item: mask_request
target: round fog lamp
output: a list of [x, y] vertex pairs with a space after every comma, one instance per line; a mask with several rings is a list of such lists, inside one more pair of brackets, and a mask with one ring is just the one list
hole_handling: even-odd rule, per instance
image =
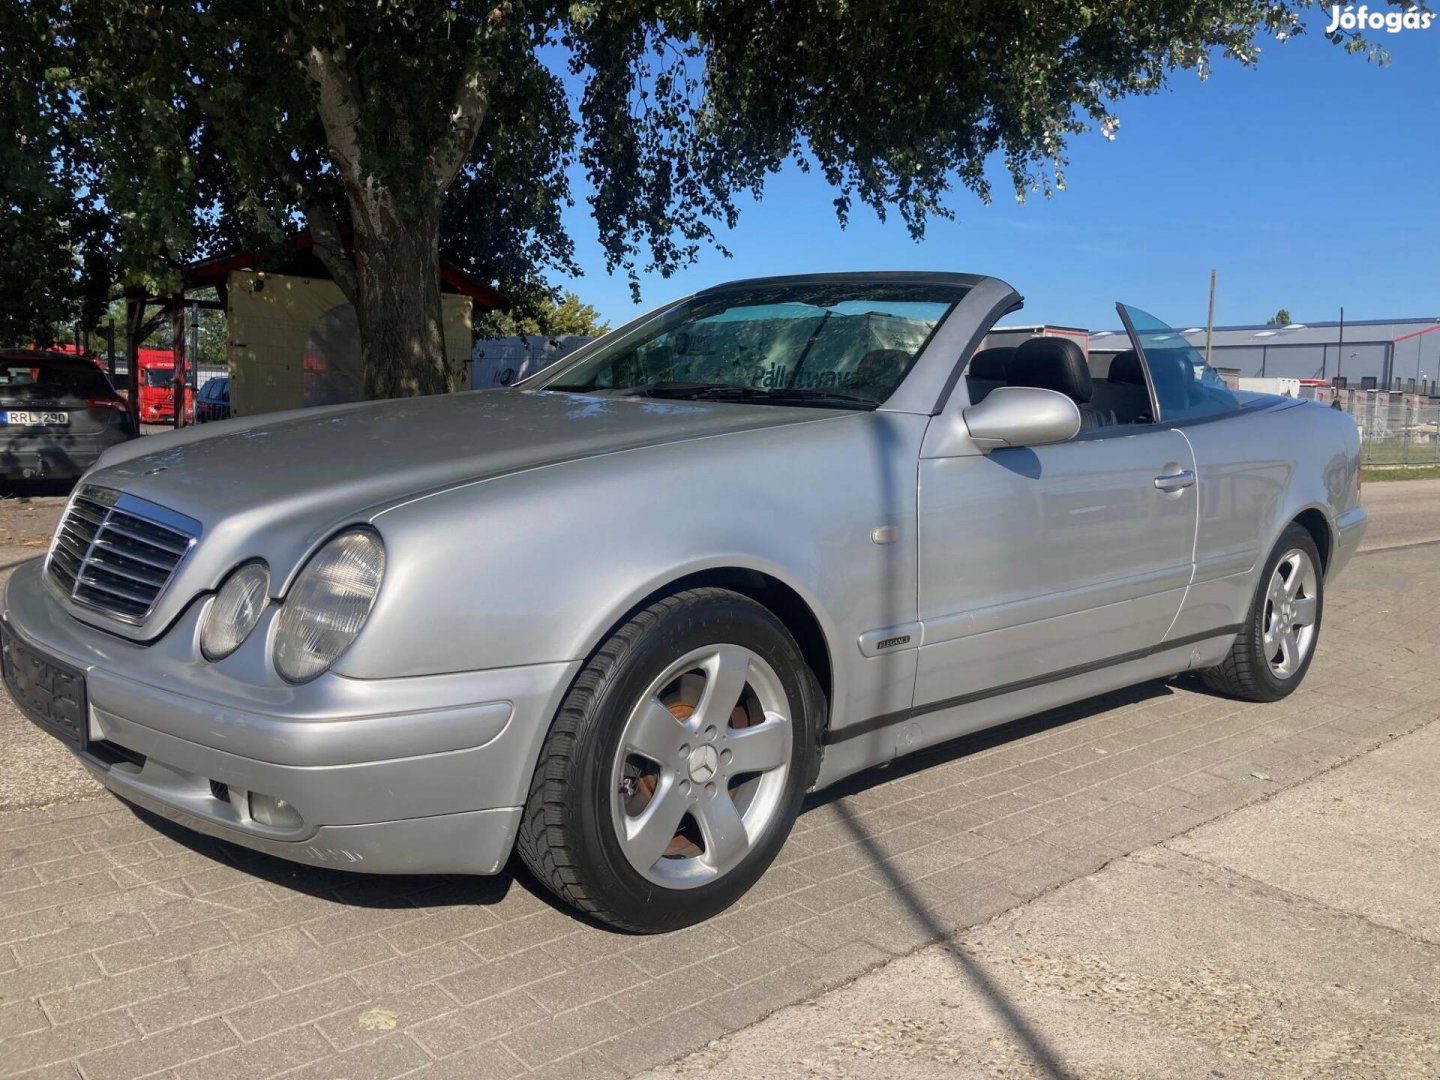
[[239, 648], [259, 621], [268, 600], [269, 570], [264, 562], [251, 562], [236, 569], [226, 580], [212, 602], [202, 625], [200, 641], [203, 655], [212, 662], [223, 659]]
[[250, 817], [258, 823], [277, 829], [294, 829], [303, 824], [303, 819], [297, 810], [285, 800], [277, 797], [252, 792], [249, 796]]

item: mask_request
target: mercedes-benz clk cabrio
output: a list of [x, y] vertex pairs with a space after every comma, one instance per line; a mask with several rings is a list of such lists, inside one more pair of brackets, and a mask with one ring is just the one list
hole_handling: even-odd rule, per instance
[[1218, 692], [1264, 702], [1293, 692], [1314, 657], [1326, 590], [1363, 534], [1357, 428], [1346, 414], [1308, 402], [1230, 390], [1177, 332], [1122, 304], [1126, 349], [1092, 357], [1071, 337], [1035, 336], [1004, 347], [991, 329], [1021, 298], [996, 278], [948, 273], [870, 273], [758, 279], [711, 288], [633, 321], [513, 388], [235, 419], [111, 448], [75, 489], [46, 557], [16, 569], [4, 597], [3, 674], [16, 702], [121, 798], [198, 831], [297, 862], [379, 873], [499, 873], [515, 851], [540, 882], [577, 908], [623, 929], [660, 932], [711, 916], [742, 896], [777, 855], [808, 792], [923, 747], [1122, 686], [1194, 671]]

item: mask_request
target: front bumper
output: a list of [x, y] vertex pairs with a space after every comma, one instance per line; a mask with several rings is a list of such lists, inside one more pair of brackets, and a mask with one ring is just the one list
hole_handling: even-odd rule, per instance
[[[38, 654], [82, 671], [86, 680], [85, 742], [76, 755], [105, 786], [123, 798], [197, 831], [298, 862], [376, 873], [496, 873], [508, 858], [539, 747], [579, 662], [398, 679], [357, 680], [330, 673], [300, 687], [257, 684], [241, 652], [265, 650], [268, 627], [263, 623], [236, 655], [238, 674], [200, 659], [197, 632], [206, 601], [192, 603], [164, 636], [147, 647], [80, 623], [62, 610], [43, 584], [40, 559], [16, 569], [4, 594], [4, 632]], [[279, 826], [255, 820], [256, 797], [289, 805], [292, 820]]]

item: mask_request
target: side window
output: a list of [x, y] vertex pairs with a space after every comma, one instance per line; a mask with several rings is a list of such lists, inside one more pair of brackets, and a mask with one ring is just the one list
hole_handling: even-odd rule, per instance
[[1172, 422], [1202, 419], [1238, 412], [1239, 402], [1201, 355], [1182, 334], [1148, 313], [1121, 303], [1118, 309], [1147, 374], [1160, 422]]

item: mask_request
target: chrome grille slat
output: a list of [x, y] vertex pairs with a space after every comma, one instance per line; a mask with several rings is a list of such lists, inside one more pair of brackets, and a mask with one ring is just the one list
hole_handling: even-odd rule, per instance
[[50, 580], [73, 602], [131, 624], [140, 624], [149, 615], [201, 531], [199, 523], [142, 499], [101, 488], [86, 487], [73, 498], [52, 541], [46, 567]]
[[57, 550], [63, 550], [79, 563], [84, 560], [88, 546], [77, 546], [76, 541], [70, 536], [62, 533], [56, 537]]
[[96, 551], [115, 551], [127, 559], [154, 568], [167, 574], [173, 564], [171, 560], [153, 555], [148, 552], [137, 551], [130, 547], [118, 545], [108, 538], [101, 538], [93, 542], [93, 546]]
[[71, 513], [76, 517], [98, 528], [103, 525], [105, 513], [103, 510], [95, 511], [93, 504], [88, 505], [82, 500], [78, 500], [71, 508]]
[[147, 608], [150, 597], [146, 592], [137, 590], [132, 591], [118, 586], [104, 584], [91, 574], [81, 574], [80, 581], [83, 586], [88, 587], [142, 606]]
[[183, 542], [177, 547], [171, 547], [156, 539], [144, 535], [140, 532], [112, 520], [104, 527], [107, 532], [114, 533], [140, 543], [146, 544], [156, 549], [177, 556], [182, 555], [188, 546], [188, 541]]
[[100, 553], [92, 546], [88, 567], [92, 570], [96, 570], [132, 581], [149, 588], [159, 590], [168, 579], [168, 573], [160, 573], [157, 577], [154, 571], [147, 568], [148, 575], [137, 568], [135, 563], [128, 566], [118, 561], [102, 561]]

